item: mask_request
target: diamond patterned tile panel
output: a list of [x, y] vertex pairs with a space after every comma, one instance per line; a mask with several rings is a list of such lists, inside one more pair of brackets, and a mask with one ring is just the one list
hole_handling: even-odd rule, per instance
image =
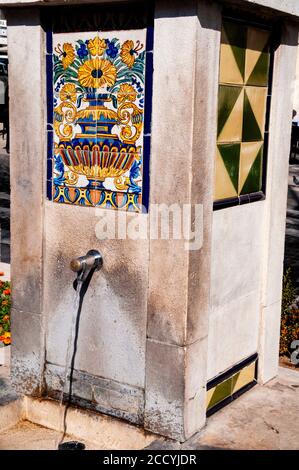
[[215, 181], [215, 200], [220, 200], [254, 192], [261, 191], [263, 148], [270, 57], [269, 44], [270, 32], [263, 29], [245, 25], [234, 21], [224, 21], [221, 38], [220, 65], [218, 103], [218, 124]]

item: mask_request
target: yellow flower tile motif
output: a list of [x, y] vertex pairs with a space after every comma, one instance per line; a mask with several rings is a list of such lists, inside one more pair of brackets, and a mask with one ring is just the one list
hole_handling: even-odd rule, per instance
[[132, 68], [139, 51], [143, 48], [143, 44], [140, 43], [140, 41], [136, 41], [136, 46], [132, 40], [128, 40], [123, 43], [123, 44], [121, 48], [120, 57], [121, 55], [121, 60], [130, 68]]
[[253, 27], [236, 21], [224, 20], [221, 37], [219, 82], [218, 105], [218, 126], [214, 197], [216, 201], [231, 198], [261, 190], [263, 147], [268, 87], [270, 47], [270, 33], [262, 28]]
[[62, 88], [59, 95], [62, 102], [63, 101], [67, 101], [76, 102], [77, 98], [76, 88], [75, 84], [70, 83], [66, 83]]
[[105, 85], [111, 86], [115, 83], [116, 77], [116, 68], [109, 60], [101, 59], [97, 57], [86, 62], [82, 65], [81, 65], [78, 71], [78, 79], [81, 85], [88, 88], [99, 88]]
[[88, 45], [89, 46], [87, 46], [92, 56], [97, 56], [97, 55], [101, 56], [105, 50], [106, 48], [106, 43], [104, 39], [100, 39], [99, 37], [95, 37], [94, 39], [89, 40]]
[[52, 177], [52, 201], [87, 206], [107, 207], [118, 209], [140, 211], [143, 200], [143, 171], [145, 83], [145, 71], [146, 53], [145, 49], [146, 29], [129, 31], [107, 31], [99, 36], [99, 32], [71, 33], [59, 33], [53, 35], [54, 52], [53, 57], [53, 141], [51, 152], [53, 162]]
[[64, 43], [62, 47], [62, 49], [60, 44], [57, 45], [56, 51], [61, 59], [62, 64], [64, 69], [66, 69], [73, 63], [75, 58], [75, 54], [74, 47], [69, 43]]
[[133, 102], [136, 100], [137, 93], [136, 92], [132, 85], [129, 84], [129, 83], [125, 83], [121, 85], [119, 91], [117, 95], [117, 98], [120, 104], [126, 101]]

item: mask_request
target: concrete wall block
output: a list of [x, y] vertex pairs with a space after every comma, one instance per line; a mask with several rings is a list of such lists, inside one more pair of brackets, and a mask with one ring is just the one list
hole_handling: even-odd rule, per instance
[[[43, 185], [45, 161], [45, 134], [44, 65], [42, 53], [43, 49], [44, 34], [40, 24], [39, 10], [30, 8], [25, 11], [7, 13], [8, 25], [9, 81], [10, 97], [11, 148], [10, 157], [11, 187], [11, 236], [12, 254], [11, 265], [13, 289], [13, 304], [16, 309], [38, 313], [42, 312], [42, 251], [43, 219], [42, 214]], [[26, 50], [26, 61], [23, 56]]]
[[296, 70], [298, 31], [297, 27], [285, 22], [283, 29], [281, 44], [275, 54], [270, 121], [267, 182], [267, 193], [266, 204], [267, 216], [265, 220], [265, 254], [264, 277], [263, 305], [270, 305], [281, 299], [281, 292], [284, 249], [288, 181], [288, 166], [290, 146], [294, 85]]
[[147, 344], [146, 379], [145, 400], [145, 428], [150, 431], [182, 441], [185, 440], [184, 431], [184, 405], [185, 383], [184, 377], [185, 373], [185, 348], [158, 342], [148, 339]]
[[[91, 374], [96, 375], [138, 387], [144, 387], [144, 375], [148, 274], [148, 240], [99, 240], [96, 234], [96, 226], [101, 216], [105, 216], [109, 225], [117, 215], [114, 211], [56, 204], [49, 202], [46, 206], [46, 254], [45, 263], [47, 267], [45, 274], [45, 310], [47, 314], [47, 361], [64, 366], [66, 354], [68, 335], [70, 331], [72, 315], [76, 314], [75, 297], [73, 282], [76, 276], [71, 270], [69, 265], [72, 258], [84, 255], [89, 249], [98, 249], [103, 255], [103, 268], [95, 273], [84, 298], [81, 316], [76, 364], [78, 369], [87, 371]], [[148, 216], [132, 214], [132, 217], [146, 218]], [[80, 229], [77, 228], [80, 220]]]
[[[163, 0], [156, 3], [155, 16], [155, 31], [154, 44], [159, 45], [154, 51], [153, 101], [152, 122], [151, 169], [151, 204], [179, 205], [190, 202], [190, 176], [192, 168], [192, 142], [194, 86], [197, 20], [196, 1], [190, 0], [183, 5], [178, 0], [169, 7], [169, 3]], [[148, 318], [148, 337], [176, 344], [184, 344], [186, 333], [188, 254], [184, 249], [184, 240], [163, 240], [151, 240], [150, 247]], [[166, 171], [167, 176], [161, 185], [161, 177]], [[161, 288], [167, 279], [167, 290]], [[187, 54], [177, 53], [184, 49], [188, 50]]]
[[[85, 407], [125, 419], [131, 422], [140, 424], [143, 422], [144, 400], [144, 390], [136, 388], [110, 380], [104, 379], [82, 371], [75, 370], [72, 390], [73, 392], [73, 403], [81, 404]], [[53, 364], [47, 364], [46, 369], [45, 377], [47, 389], [47, 395], [57, 399], [61, 398], [61, 393], [65, 378], [64, 376], [65, 372], [64, 368]], [[68, 393], [68, 385], [64, 389], [64, 393]]]
[[[148, 337], [164, 342], [180, 345], [188, 344], [207, 335], [207, 319], [209, 311], [209, 283], [210, 246], [212, 203], [213, 158], [216, 135], [217, 91], [217, 74], [219, 58], [220, 23], [220, 7], [205, 1], [195, 2], [190, 0], [182, 9], [182, 4], [177, 2], [169, 7], [163, 0], [156, 5], [155, 32], [155, 43], [160, 45], [154, 56], [153, 130], [151, 172], [151, 202], [156, 204], [163, 203], [169, 205], [176, 203], [182, 210], [182, 204], [201, 204], [204, 209], [203, 226], [198, 227], [203, 233], [203, 244], [194, 251], [187, 251], [185, 240], [151, 240], [150, 247], [148, 322]], [[188, 53], [178, 58], [177, 52], [188, 42]], [[161, 176], [167, 167], [167, 177], [161, 186]], [[167, 279], [167, 289], [160, 289]], [[160, 83], [168, 83], [167, 87], [161, 87]], [[194, 224], [194, 217], [190, 222]]]
[[[258, 290], [261, 282], [261, 262], [263, 238], [263, 234], [261, 228], [261, 221], [263, 218], [265, 205], [263, 201], [252, 204], [238, 206], [214, 212], [213, 219], [212, 266], [211, 283], [211, 301], [213, 309], [225, 308], [225, 305], [235, 299], [251, 293]], [[238, 321], [242, 322], [241, 316]]]
[[281, 311], [281, 303], [280, 301], [262, 309], [262, 331], [260, 331], [262, 347], [262, 353], [260, 358], [258, 371], [259, 375], [258, 378], [259, 382], [263, 384], [267, 382], [278, 374], [279, 356], [280, 327]]
[[[202, 205], [203, 217], [201, 229], [202, 233], [202, 246], [198, 249], [189, 252], [188, 281], [188, 299], [186, 344], [191, 344], [198, 340], [207, 336], [208, 332], [208, 321], [210, 309], [212, 231], [213, 210], [212, 206], [214, 182], [214, 157], [217, 128], [218, 90], [218, 79], [221, 18], [221, 7], [215, 3], [205, 0], [198, 2], [198, 20], [196, 34], [197, 46], [195, 64], [195, 82], [193, 111], [192, 160], [192, 173], [190, 203]], [[200, 225], [198, 220], [192, 221], [192, 230], [195, 231], [195, 224]]]
[[298, 26], [285, 22], [282, 29], [281, 43], [275, 54], [273, 81], [273, 90], [271, 103], [268, 162], [266, 209], [266, 216], [264, 220], [264, 246], [262, 303], [260, 328], [259, 365], [259, 380], [263, 383], [274, 377], [278, 373], [279, 329], [281, 310], [281, 301], [283, 266], [287, 198], [288, 178], [288, 167], [290, 144], [293, 103], [294, 82], [296, 74], [296, 67], [298, 36]]
[[242, 297], [237, 297], [224, 305], [214, 309], [210, 317], [209, 326], [208, 349], [208, 367], [207, 378], [210, 380], [244, 359], [257, 352], [259, 341], [260, 299], [260, 293], [258, 289]]
[[44, 332], [42, 323], [42, 319], [40, 315], [18, 310], [13, 308], [11, 313], [13, 337], [12, 348], [11, 373], [11, 378], [13, 386], [18, 392], [29, 395], [40, 396], [43, 390], [43, 378], [44, 356], [45, 347], [44, 340]]
[[184, 441], [200, 429], [205, 424], [206, 404], [206, 367], [207, 337], [186, 347], [180, 347], [151, 340], [147, 341], [146, 387], [145, 396], [145, 428], [151, 431], [180, 441]]
[[[194, 252], [186, 250], [185, 240], [151, 240], [150, 249], [148, 319], [147, 331], [145, 424], [148, 429], [182, 441], [197, 431], [205, 422], [206, 350], [208, 327], [208, 318], [210, 310], [210, 266], [211, 246], [213, 167], [216, 135], [218, 71], [221, 18], [219, 5], [203, 0], [184, 4], [184, 12], [180, 1], [170, 6], [164, 1], [157, 3], [155, 15], [155, 43], [160, 45], [154, 56], [155, 74], [154, 79], [152, 157], [151, 170], [151, 202], [156, 203], [201, 204], [203, 208], [201, 243]], [[189, 52], [174, 62], [173, 58], [187, 41]], [[160, 179], [165, 169], [167, 164], [167, 178], [161, 187]], [[192, 215], [191, 220], [192, 231], [197, 220]], [[161, 87], [160, 83], [168, 83], [166, 88]], [[174, 50], [171, 55], [168, 45]]]
[[186, 348], [185, 379], [185, 402], [184, 431], [186, 439], [190, 437], [203, 427], [206, 421], [206, 393], [207, 371], [206, 371], [208, 347], [208, 338], [206, 337], [190, 345]]

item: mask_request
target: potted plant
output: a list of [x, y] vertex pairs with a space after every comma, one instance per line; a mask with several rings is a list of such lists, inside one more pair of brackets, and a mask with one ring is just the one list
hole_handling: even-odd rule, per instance
[[11, 300], [11, 296], [10, 283], [7, 281], [2, 281], [1, 278], [4, 274], [4, 272], [0, 273], [0, 365], [9, 365], [10, 355], [11, 334], [10, 329], [10, 316]]

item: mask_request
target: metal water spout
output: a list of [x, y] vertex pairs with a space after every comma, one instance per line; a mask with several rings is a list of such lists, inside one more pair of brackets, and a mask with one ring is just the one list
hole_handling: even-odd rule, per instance
[[73, 271], [77, 273], [77, 279], [83, 283], [85, 282], [87, 278], [91, 271], [98, 271], [102, 267], [103, 261], [102, 255], [99, 251], [95, 250], [89, 250], [86, 255], [76, 258], [72, 259], [70, 266]]

